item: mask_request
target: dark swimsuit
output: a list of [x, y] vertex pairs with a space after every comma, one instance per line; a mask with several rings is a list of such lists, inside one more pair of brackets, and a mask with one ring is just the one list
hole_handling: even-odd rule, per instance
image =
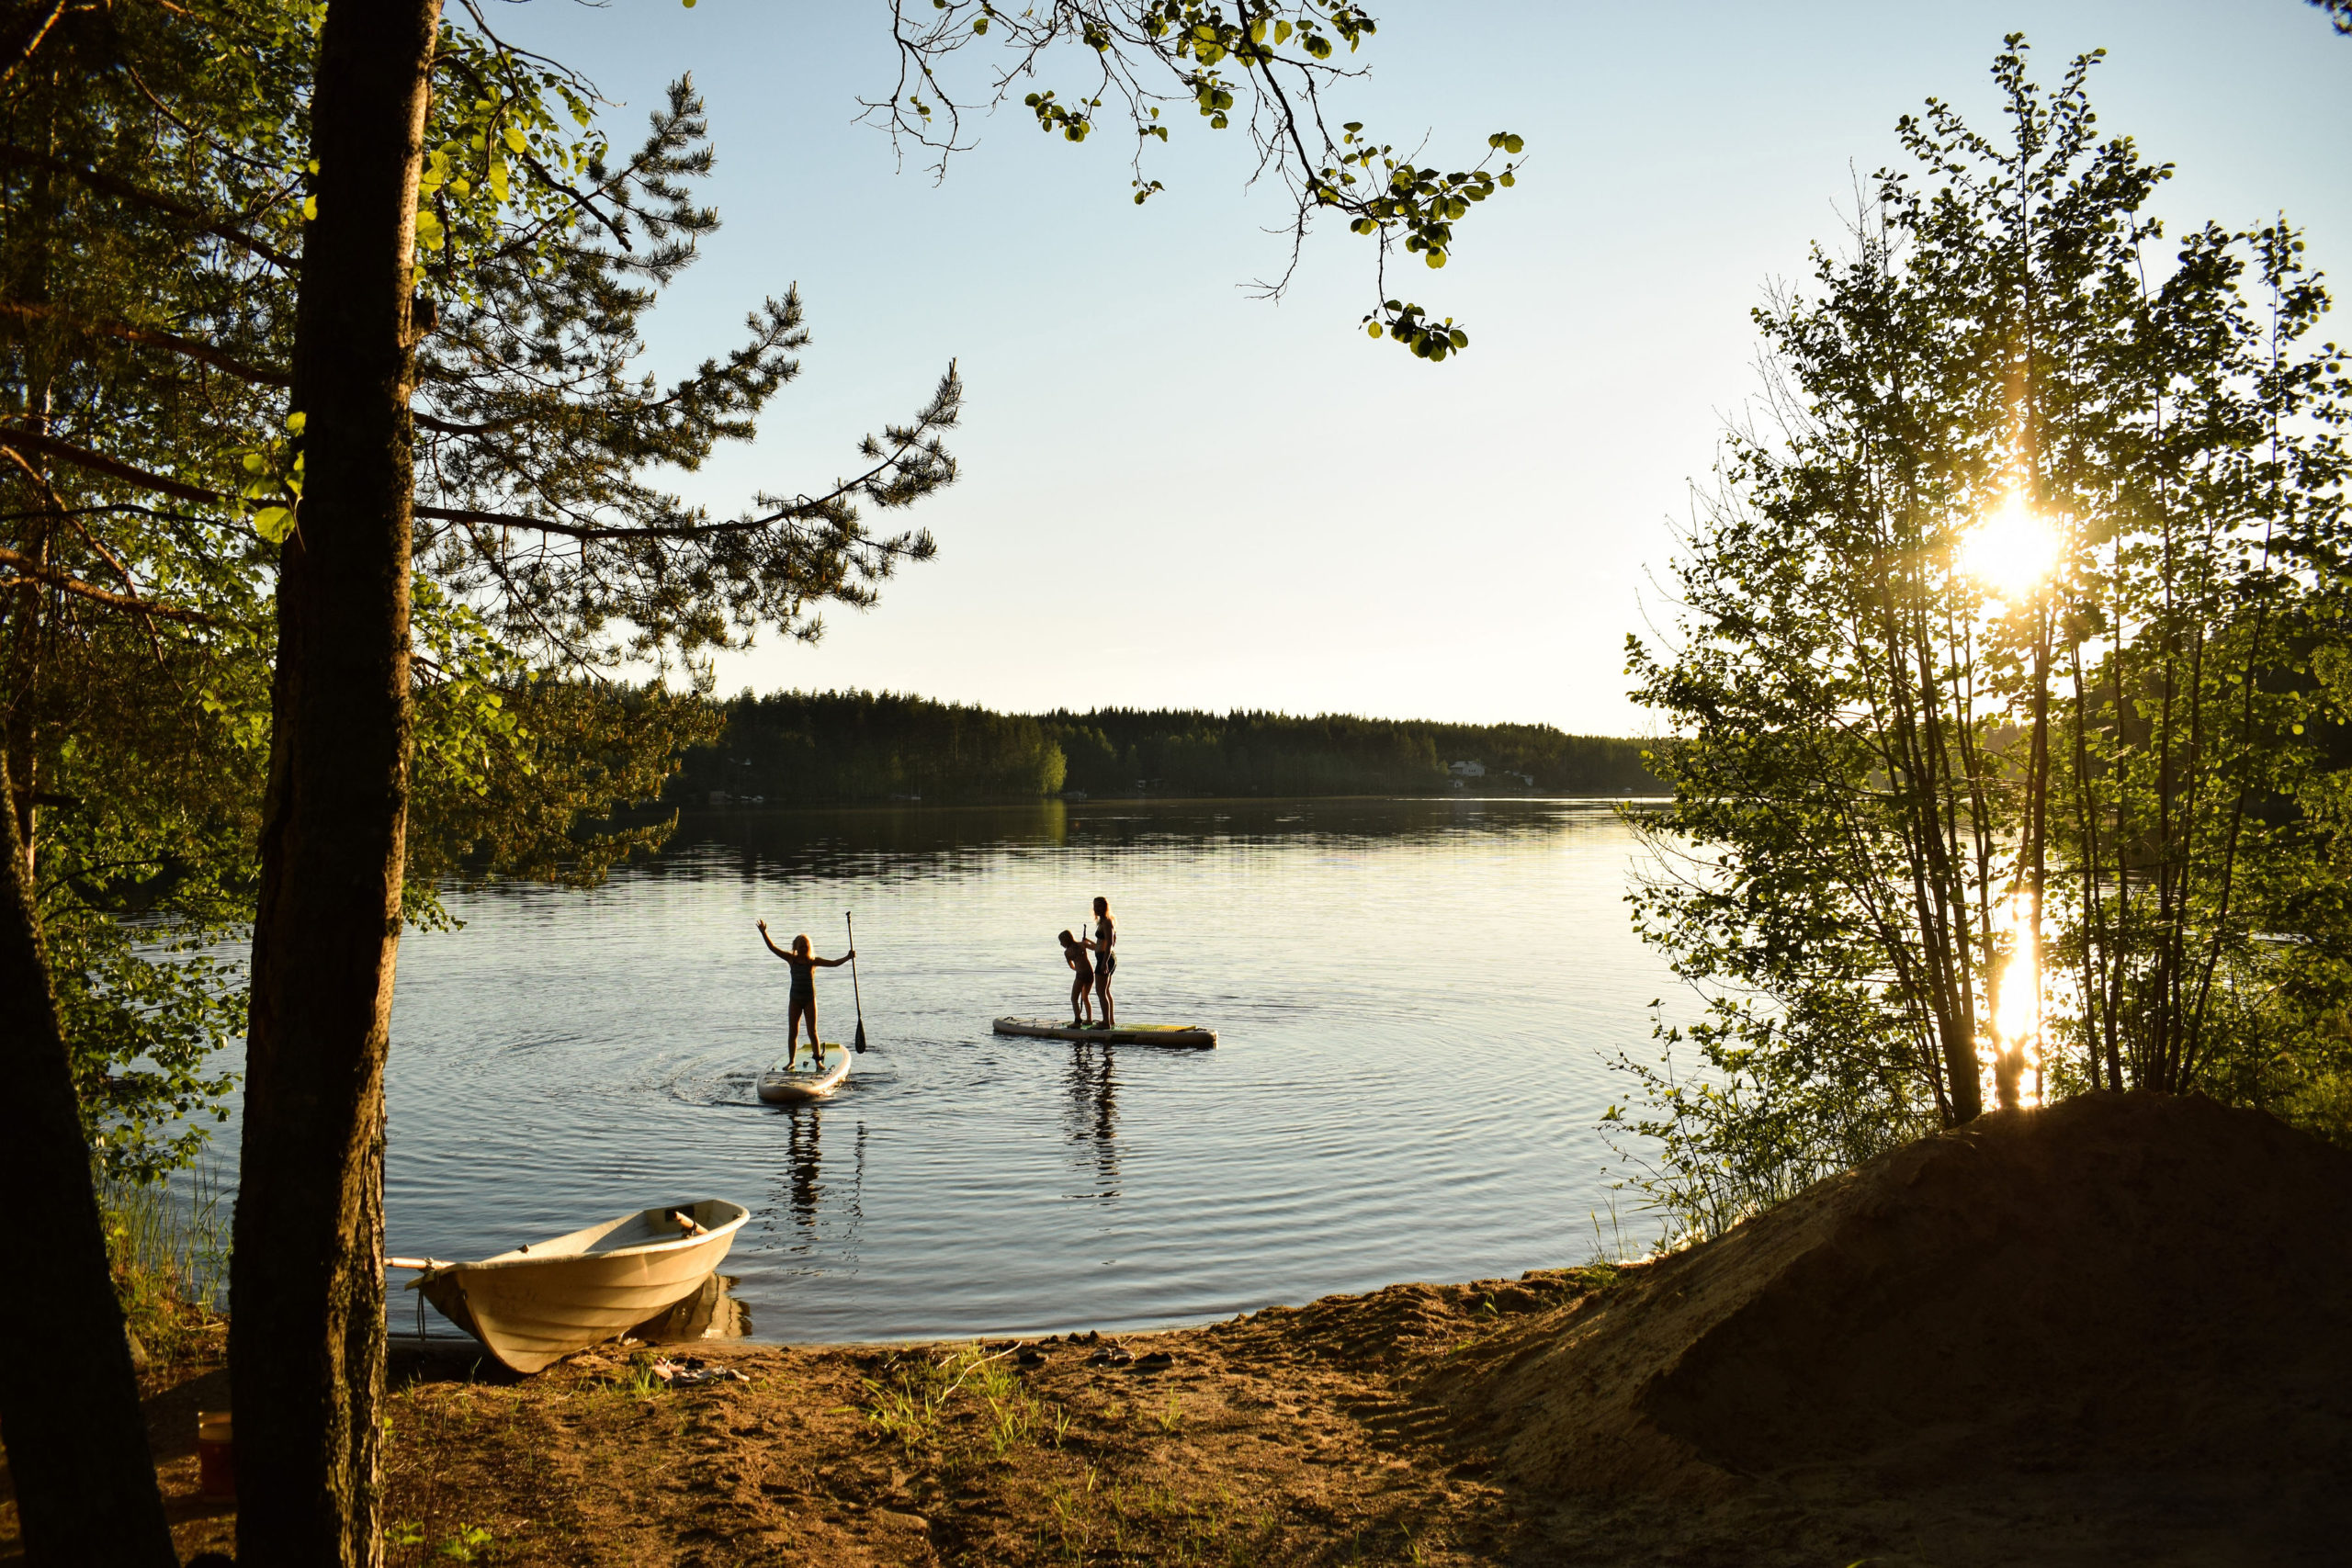
[[1091, 984], [1093, 977], [1092, 967], [1083, 949], [1075, 948], [1065, 950], [1079, 984]]
[[814, 1010], [813, 976], [814, 963], [787, 958], [786, 962], [792, 972], [788, 1006], [804, 1006]]

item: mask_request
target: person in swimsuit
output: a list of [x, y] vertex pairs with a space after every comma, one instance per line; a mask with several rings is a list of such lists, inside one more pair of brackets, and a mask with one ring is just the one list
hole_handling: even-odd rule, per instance
[[1091, 1020], [1091, 991], [1094, 982], [1093, 967], [1087, 954], [1088, 944], [1065, 929], [1058, 935], [1069, 968], [1075, 973], [1070, 999], [1073, 1014], [1073, 1028], [1083, 1027]]
[[1114, 946], [1116, 938], [1115, 924], [1105, 897], [1097, 897], [1092, 902], [1095, 923], [1093, 939], [1083, 943], [1086, 949], [1094, 953], [1094, 978], [1102, 1013], [1099, 1028], [1115, 1028], [1115, 1017], [1111, 990], [1111, 978], [1116, 964]]
[[822, 1068], [824, 1053], [819, 1041], [813, 976], [815, 967], [836, 967], [850, 962], [854, 956], [854, 949], [839, 958], [828, 959], [813, 956], [811, 941], [806, 933], [796, 936], [789, 950], [776, 947], [769, 934], [763, 919], [757, 922], [760, 934], [768, 949], [790, 966], [792, 972], [788, 1008], [786, 1070], [797, 1065], [798, 1027], [805, 1014], [814, 1067]]

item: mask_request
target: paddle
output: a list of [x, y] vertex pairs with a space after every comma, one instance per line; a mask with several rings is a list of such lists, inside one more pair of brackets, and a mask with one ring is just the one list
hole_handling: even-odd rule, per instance
[[847, 927], [853, 973], [854, 996], [857, 1009], [857, 1022], [854, 1043], [854, 1052], [861, 1054], [865, 1053], [868, 1047], [862, 1014], [862, 995], [859, 989], [858, 975], [854, 954], [854, 919], [850, 912], [845, 911], [845, 923]]

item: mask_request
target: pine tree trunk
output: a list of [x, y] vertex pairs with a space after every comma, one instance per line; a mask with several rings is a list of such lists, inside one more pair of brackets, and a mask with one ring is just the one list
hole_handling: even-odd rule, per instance
[[400, 923], [407, 787], [411, 501], [409, 298], [421, 141], [439, 0], [333, 0], [323, 24], [312, 111], [316, 216], [307, 227], [298, 306], [293, 403], [304, 417], [305, 491], [281, 562], [273, 741], [253, 965], [244, 1126], [232, 1253], [231, 1353], [240, 1483], [239, 1558], [247, 1568], [321, 1568], [379, 1561], [377, 1487], [383, 1358], [381, 1234], [382, 1076]]
[[[47, 1564], [176, 1564], [156, 1480], [136, 1379], [110, 1276], [90, 1168], [15, 811], [0, 808], [0, 1190], [7, 1194], [12, 1243], [39, 1262], [40, 1289], [0, 1290], [0, 1416], [22, 1535], [31, 1561]], [[0, 750], [0, 800], [6, 799], [11, 773]]]

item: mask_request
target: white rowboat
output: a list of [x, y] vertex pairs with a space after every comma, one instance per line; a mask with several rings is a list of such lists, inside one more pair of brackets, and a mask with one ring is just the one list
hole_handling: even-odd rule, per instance
[[994, 1031], [997, 1034], [1120, 1044], [1137, 1044], [1182, 1047], [1215, 1047], [1218, 1038], [1213, 1030], [1193, 1025], [1148, 1023], [1105, 1028], [1074, 1026], [1058, 1021], [1004, 1017], [995, 1020]]
[[708, 1200], [628, 1213], [602, 1224], [475, 1262], [445, 1263], [435, 1259], [387, 1258], [388, 1265], [424, 1270], [407, 1288], [418, 1290], [446, 1317], [479, 1339], [498, 1361], [519, 1373], [533, 1373], [566, 1355], [614, 1337], [694, 1296], [724, 1258], [748, 1212], [740, 1204]]
[[798, 1056], [794, 1057], [794, 1066], [770, 1068], [759, 1076], [757, 1094], [763, 1102], [786, 1104], [809, 1102], [828, 1098], [845, 1082], [850, 1071], [851, 1051], [839, 1043], [826, 1043], [822, 1047], [822, 1066], [809, 1068], [797, 1067]]

